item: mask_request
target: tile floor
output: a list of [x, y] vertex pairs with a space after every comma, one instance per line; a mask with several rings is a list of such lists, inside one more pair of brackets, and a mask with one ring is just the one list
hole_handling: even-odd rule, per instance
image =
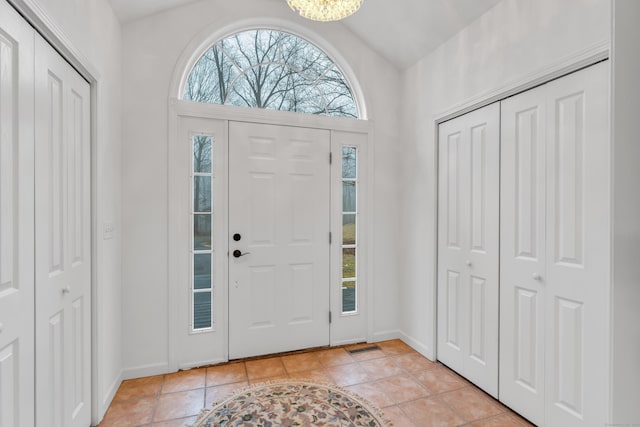
[[303, 353], [235, 362], [170, 374], [124, 381], [119, 389], [100, 427], [132, 427], [136, 426], [155, 427], [176, 427], [192, 425], [201, 410], [224, 398], [238, 389], [253, 383], [284, 378], [304, 378], [334, 383], [356, 392], [379, 406], [396, 427], [460, 426], [487, 427], [519, 427], [531, 425], [499, 403], [444, 366], [430, 361], [399, 340], [377, 343], [380, 349], [357, 353], [350, 353], [356, 346], [320, 350]]

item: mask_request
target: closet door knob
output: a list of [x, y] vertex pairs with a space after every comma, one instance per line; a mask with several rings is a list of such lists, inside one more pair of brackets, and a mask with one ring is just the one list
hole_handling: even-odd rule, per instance
[[4, 325], [1, 323], [0, 324], [0, 333], [2, 333]]
[[473, 263], [469, 260], [468, 259], [465, 263], [468, 267], [472, 267]]
[[68, 294], [72, 291], [71, 290], [70, 286], [66, 286], [62, 289], [62, 293], [64, 294]]
[[542, 280], [542, 276], [540, 274], [536, 273], [535, 272], [532, 276], [533, 280], [537, 281], [541, 281]]

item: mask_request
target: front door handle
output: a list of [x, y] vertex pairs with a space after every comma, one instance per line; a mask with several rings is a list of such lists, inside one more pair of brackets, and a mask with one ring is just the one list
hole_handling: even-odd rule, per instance
[[233, 251], [233, 255], [236, 259], [237, 258], [250, 254], [250, 252], [247, 252], [243, 253], [239, 250], [237, 249]]

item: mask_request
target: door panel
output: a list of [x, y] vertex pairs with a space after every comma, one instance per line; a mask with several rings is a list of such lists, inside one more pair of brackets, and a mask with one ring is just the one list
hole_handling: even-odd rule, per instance
[[0, 326], [0, 427], [28, 427], [34, 424], [33, 404], [34, 398], [34, 331], [34, 276], [33, 191], [34, 155], [33, 132], [33, 80], [34, 30], [5, 2], [0, 2], [0, 206]]
[[499, 142], [499, 104], [494, 104], [439, 125], [440, 157], [439, 222], [438, 359], [460, 373], [492, 395], [498, 396], [498, 276]]
[[36, 265], [36, 303], [35, 330], [38, 353], [36, 360], [36, 423], [68, 427], [89, 425], [91, 412], [90, 343], [91, 316], [90, 301], [91, 278], [90, 253], [90, 186], [89, 85], [40, 37], [36, 35], [36, 108], [35, 201]]
[[577, 426], [604, 425], [607, 421], [603, 403], [607, 398], [606, 366], [608, 341], [607, 330], [610, 239], [609, 226], [610, 167], [608, 109], [608, 62], [604, 62], [548, 84], [547, 142], [548, 146], [547, 163], [547, 273], [549, 286], [546, 297], [547, 315], [546, 339], [549, 344], [546, 361], [547, 401], [547, 425]]
[[577, 427], [605, 424], [606, 379], [607, 329], [609, 265], [609, 189], [608, 64], [601, 63], [509, 99], [503, 102], [502, 127], [501, 272], [500, 399], [537, 425]]
[[500, 400], [536, 424], [544, 422], [544, 367], [545, 341], [544, 337], [545, 301], [544, 269], [545, 253], [545, 146], [546, 114], [545, 91], [544, 86], [502, 101], [501, 184], [501, 210], [500, 331]]
[[[329, 131], [278, 126], [231, 122], [229, 126], [229, 162], [230, 168], [229, 189], [229, 235], [238, 233], [242, 236], [240, 241], [230, 241], [229, 272], [229, 350], [231, 359], [319, 346], [329, 345], [329, 234], [330, 171], [328, 159], [330, 136]], [[238, 258], [232, 255], [236, 250], [242, 253]]]

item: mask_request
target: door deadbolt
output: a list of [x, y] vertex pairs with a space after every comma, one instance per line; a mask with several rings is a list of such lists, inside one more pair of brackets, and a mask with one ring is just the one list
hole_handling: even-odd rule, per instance
[[233, 240], [236, 241], [236, 242], [241, 240], [241, 235], [239, 233], [235, 233], [233, 236]]

